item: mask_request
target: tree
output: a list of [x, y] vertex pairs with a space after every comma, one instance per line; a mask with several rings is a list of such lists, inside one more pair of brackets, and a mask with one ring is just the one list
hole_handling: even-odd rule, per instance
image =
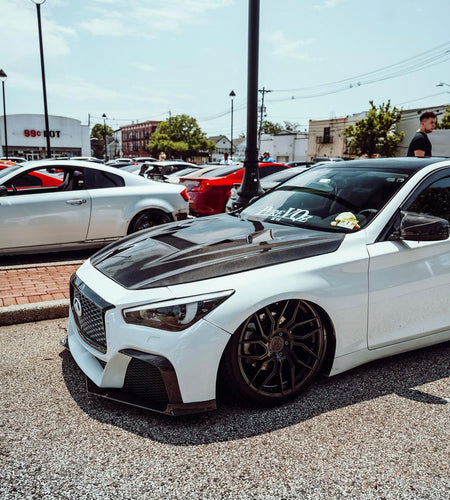
[[147, 147], [155, 156], [162, 150], [170, 155], [175, 153], [185, 159], [201, 151], [206, 151], [213, 152], [215, 149], [215, 143], [207, 139], [206, 135], [200, 128], [195, 119], [185, 114], [173, 116], [169, 121], [160, 122], [156, 130], [152, 135]]
[[450, 129], [450, 106], [448, 106], [444, 114], [441, 119], [437, 124], [436, 128], [439, 129]]
[[292, 132], [298, 132], [300, 129], [301, 124], [294, 122], [284, 121], [284, 125], [285, 130]]
[[103, 158], [105, 155], [105, 128], [106, 130], [106, 136], [112, 137], [114, 133], [113, 129], [106, 124], [106, 128], [103, 124], [97, 123], [92, 128], [90, 137], [91, 139], [91, 148], [93, 156], [97, 158]]
[[385, 105], [384, 103], [377, 108], [371, 100], [370, 102], [371, 108], [368, 112], [367, 117], [356, 122], [355, 125], [350, 125], [343, 130], [343, 135], [348, 138], [347, 142], [351, 149], [358, 155], [367, 155], [371, 157], [374, 155], [379, 155], [385, 157], [393, 156], [398, 145], [404, 136], [403, 132], [400, 133], [396, 131], [396, 125], [400, 121], [402, 110], [395, 107], [390, 108], [390, 99]]
[[261, 132], [265, 134], [274, 135], [275, 135], [283, 130], [283, 126], [280, 124], [271, 122], [265, 119], [262, 123], [261, 128]]

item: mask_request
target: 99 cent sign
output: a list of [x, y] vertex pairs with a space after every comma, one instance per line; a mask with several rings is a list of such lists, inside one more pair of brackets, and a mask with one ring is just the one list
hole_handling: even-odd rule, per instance
[[[36, 138], [34, 137], [39, 137], [44, 136], [42, 137], [47, 137], [47, 135], [46, 131], [42, 131], [31, 129], [25, 129], [24, 132], [24, 136], [28, 138], [29, 137]], [[60, 132], [59, 130], [55, 131], [50, 129], [49, 133], [49, 137], [54, 138], [59, 138], [60, 136]]]

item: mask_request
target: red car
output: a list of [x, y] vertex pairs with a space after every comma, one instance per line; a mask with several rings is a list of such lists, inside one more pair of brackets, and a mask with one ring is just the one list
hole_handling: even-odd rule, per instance
[[[190, 211], [193, 215], [202, 216], [211, 215], [225, 212], [226, 205], [230, 196], [230, 192], [234, 184], [242, 184], [245, 169], [240, 165], [226, 165], [228, 166], [219, 167], [200, 177], [181, 178], [179, 182], [185, 185], [189, 194], [189, 205]], [[259, 174], [261, 178], [279, 171], [291, 167], [281, 163], [266, 162], [268, 163], [259, 163]]]
[[[56, 175], [52, 175], [43, 169], [41, 169], [25, 174], [17, 179], [13, 187], [11, 186], [7, 186], [9, 190], [12, 189], [20, 190], [41, 187], [53, 187], [61, 185], [63, 180]], [[11, 169], [18, 168], [21, 164], [16, 164], [12, 162], [6, 161], [0, 163], [0, 171], [6, 168]]]

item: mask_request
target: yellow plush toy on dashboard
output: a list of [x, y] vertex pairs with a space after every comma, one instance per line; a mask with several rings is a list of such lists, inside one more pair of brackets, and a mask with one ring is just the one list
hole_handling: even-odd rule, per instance
[[343, 212], [338, 215], [332, 223], [331, 221], [331, 225], [334, 226], [342, 227], [350, 229], [358, 229], [361, 227], [358, 225], [358, 221], [359, 222], [356, 217], [352, 212]]

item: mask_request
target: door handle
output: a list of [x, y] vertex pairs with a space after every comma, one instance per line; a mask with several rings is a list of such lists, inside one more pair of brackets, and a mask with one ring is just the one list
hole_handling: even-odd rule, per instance
[[85, 199], [71, 199], [66, 201], [66, 204], [75, 205], [80, 205], [84, 203], [86, 203], [87, 200]]

